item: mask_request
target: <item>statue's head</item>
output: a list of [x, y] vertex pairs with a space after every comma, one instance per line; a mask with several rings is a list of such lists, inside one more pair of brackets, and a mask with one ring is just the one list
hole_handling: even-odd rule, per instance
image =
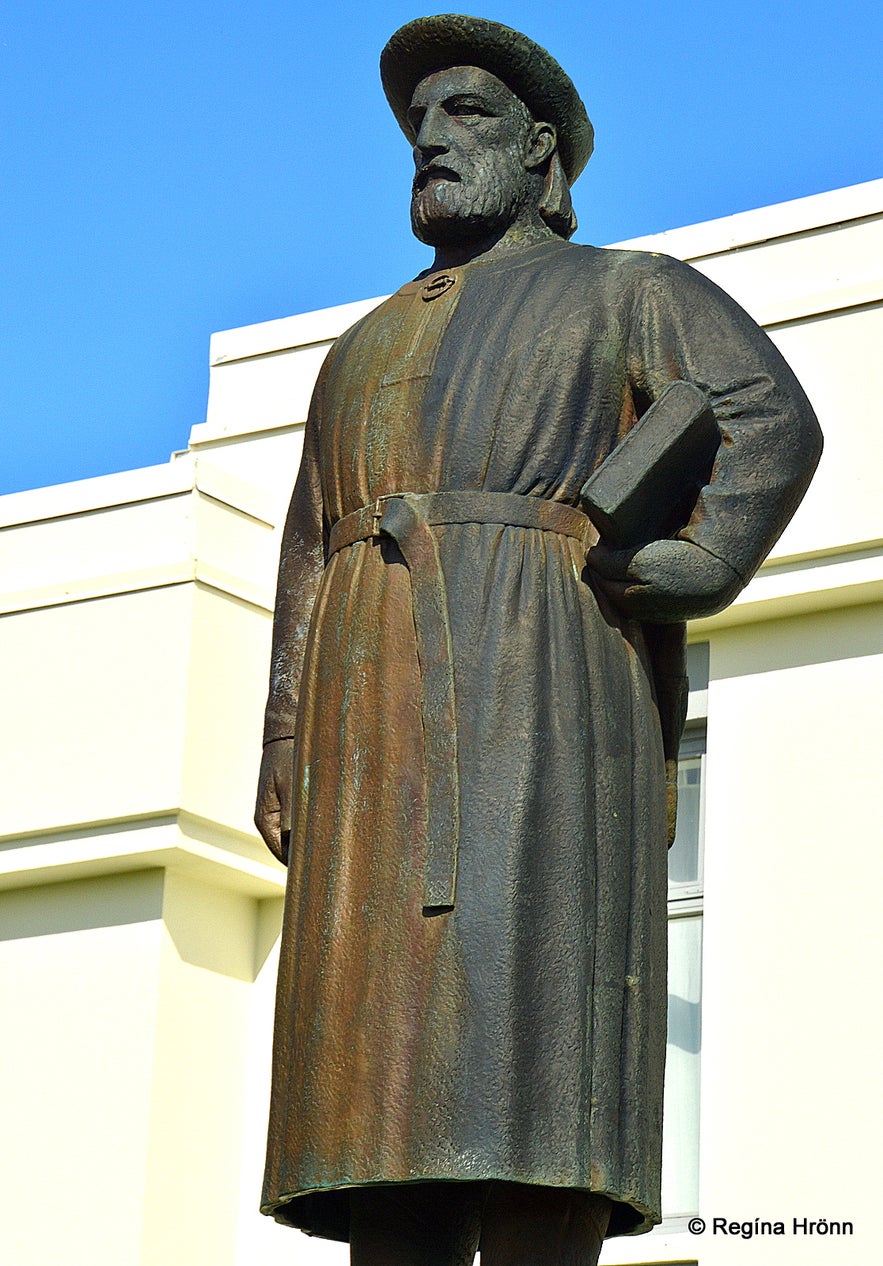
[[412, 225], [418, 238], [437, 247], [500, 233], [518, 222], [541, 221], [566, 239], [577, 227], [568, 191], [592, 153], [593, 132], [584, 107], [570, 79], [546, 51], [521, 34], [499, 24], [458, 14], [417, 19], [398, 30], [381, 55], [381, 74], [386, 95], [402, 129], [414, 146], [415, 172], [411, 210]]

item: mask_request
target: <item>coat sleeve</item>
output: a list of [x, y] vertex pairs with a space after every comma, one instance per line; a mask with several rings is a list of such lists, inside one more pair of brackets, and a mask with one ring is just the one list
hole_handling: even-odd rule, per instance
[[630, 339], [629, 374], [640, 414], [674, 378], [687, 379], [708, 394], [721, 431], [721, 443], [709, 483], [702, 489], [690, 521], [679, 535], [724, 561], [746, 584], [779, 538], [802, 498], [818, 462], [822, 445], [820, 429], [805, 393], [771, 340], [738, 304], [705, 277], [687, 265], [665, 256], [647, 256], [644, 277], [638, 288]]
[[305, 430], [303, 454], [284, 528], [281, 547], [273, 631], [269, 693], [265, 715], [264, 743], [294, 736], [298, 693], [311, 617], [326, 561], [327, 533], [323, 512], [323, 500], [319, 456], [319, 438], [322, 401], [331, 358], [330, 353], [321, 370], [312, 398]]

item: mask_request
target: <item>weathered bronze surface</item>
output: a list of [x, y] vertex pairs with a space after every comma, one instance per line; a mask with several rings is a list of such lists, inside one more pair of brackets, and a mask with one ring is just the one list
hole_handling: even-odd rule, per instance
[[[819, 430], [804, 394], [771, 342], [737, 305], [701, 275], [669, 257], [573, 246], [569, 186], [591, 153], [592, 128], [569, 79], [544, 51], [505, 27], [450, 15], [408, 24], [383, 51], [383, 80], [394, 111], [414, 147], [413, 231], [436, 250], [432, 266], [337, 340], [318, 378], [282, 548], [265, 753], [256, 819], [271, 848], [289, 867], [276, 1022], [273, 1093], [263, 1211], [322, 1236], [356, 1240], [384, 1190], [408, 1183], [477, 1184], [489, 1209], [505, 1184], [596, 1194], [608, 1235], [640, 1231], [658, 1222], [666, 1003], [666, 841], [673, 815], [667, 797], [685, 711], [684, 620], [722, 609], [751, 577], [798, 505], [820, 454]], [[677, 536], [627, 551], [604, 546], [580, 509], [580, 488], [671, 382], [694, 383], [712, 403], [721, 439], [710, 478]], [[486, 1266], [511, 1260], [493, 1249], [487, 1222]]]

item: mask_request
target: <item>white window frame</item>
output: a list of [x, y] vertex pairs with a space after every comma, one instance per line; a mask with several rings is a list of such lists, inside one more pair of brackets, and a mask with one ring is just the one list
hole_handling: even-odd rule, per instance
[[[687, 720], [679, 752], [679, 759], [700, 757], [700, 790], [697, 829], [697, 874], [694, 882], [670, 884], [668, 896], [669, 927], [678, 920], [703, 918], [704, 892], [703, 866], [706, 786], [705, 778], [709, 648], [706, 641], [688, 647], [688, 668], [690, 679], [690, 689]], [[686, 1230], [689, 1217], [698, 1211], [699, 1138], [699, 1075], [701, 1063], [701, 995], [700, 991], [699, 1047], [694, 1085], [693, 1115], [696, 1123], [691, 1164], [697, 1176], [691, 1207], [674, 1209], [669, 1215], [665, 1213], [665, 1188], [673, 1185], [670, 1172], [671, 1158], [670, 1153], [663, 1169], [663, 1221], [654, 1233], [668, 1235]], [[699, 969], [701, 987], [701, 957], [702, 929], [700, 924], [699, 937]]]

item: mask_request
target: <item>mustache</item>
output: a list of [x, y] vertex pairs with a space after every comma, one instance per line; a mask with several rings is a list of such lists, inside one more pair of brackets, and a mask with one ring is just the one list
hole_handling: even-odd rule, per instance
[[456, 182], [460, 182], [462, 178], [455, 170], [435, 161], [431, 161], [418, 168], [412, 184], [412, 192], [416, 194], [424, 190], [432, 179], [436, 178]]

